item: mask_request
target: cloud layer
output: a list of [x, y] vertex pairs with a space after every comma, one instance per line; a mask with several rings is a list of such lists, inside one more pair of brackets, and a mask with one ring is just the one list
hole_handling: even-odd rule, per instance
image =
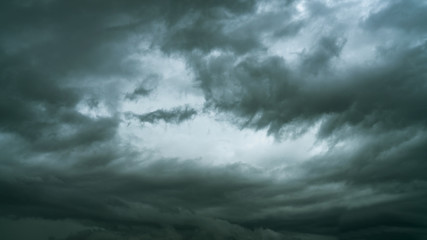
[[98, 1], [26, 0], [0, 3], [0, 176], [0, 235], [6, 239], [55, 239], [59, 240], [102, 239], [350, 239], [425, 239], [427, 235], [426, 183], [427, 155], [427, 41], [426, 28], [427, 5], [421, 1], [252, 1]]

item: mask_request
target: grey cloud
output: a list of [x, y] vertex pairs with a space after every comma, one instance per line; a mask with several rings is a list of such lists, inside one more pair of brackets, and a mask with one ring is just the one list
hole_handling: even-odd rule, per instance
[[[195, 62], [194, 67], [198, 72], [198, 79], [207, 99], [209, 107], [230, 113], [240, 126], [257, 129], [266, 128], [273, 134], [289, 131], [299, 134], [317, 122], [320, 122], [319, 138], [354, 141], [349, 151], [340, 150], [341, 147], [332, 147], [323, 155], [319, 155], [300, 166], [306, 181], [318, 187], [323, 183], [342, 183], [353, 192], [362, 189], [375, 192], [378, 198], [371, 199], [381, 201], [382, 197], [395, 199], [390, 205], [383, 203], [377, 205], [370, 203], [361, 217], [365, 223], [357, 222], [341, 222], [343, 218], [358, 218], [347, 208], [338, 208], [317, 214], [330, 220], [310, 226], [310, 230], [303, 228], [308, 224], [310, 218], [299, 221], [295, 218], [283, 225], [274, 223], [285, 221], [280, 217], [271, 216], [248, 222], [249, 226], [268, 226], [273, 229], [284, 228], [296, 231], [332, 232], [342, 239], [387, 239], [395, 234], [399, 238], [422, 239], [425, 235], [424, 211], [417, 213], [413, 212], [425, 192], [420, 189], [424, 186], [425, 156], [425, 117], [422, 111], [426, 90], [423, 83], [425, 70], [422, 66], [425, 61], [425, 42], [417, 46], [387, 49], [381, 49], [378, 55], [382, 61], [372, 66], [367, 65], [353, 69], [342, 75], [335, 75], [331, 70], [320, 72], [313, 77], [308, 66], [297, 69], [289, 67], [282, 57], [269, 57], [259, 58], [249, 57], [239, 60], [230, 54]], [[323, 195], [284, 200], [286, 206], [299, 203], [306, 206], [333, 199], [333, 195]], [[340, 52], [337, 44], [327, 45], [326, 49], [334, 49], [320, 63], [315, 65], [325, 69], [330, 58]], [[311, 56], [322, 55], [325, 45], [320, 45], [320, 50], [314, 49]], [[413, 214], [408, 227], [403, 227], [406, 214]], [[367, 212], [373, 211], [375, 205], [383, 207], [384, 214], [377, 211], [371, 215]], [[388, 214], [393, 214], [393, 220], [387, 219]], [[317, 217], [316, 212], [312, 210], [313, 219]], [[296, 171], [292, 168], [287, 171]]]
[[134, 100], [138, 98], [138, 97], [145, 96], [149, 95], [152, 91], [151, 89], [147, 89], [143, 86], [140, 86], [136, 88], [132, 93], [126, 94], [126, 98], [130, 100]]
[[386, 204], [379, 204], [357, 210], [357, 212], [351, 211], [342, 217], [341, 222], [342, 226], [341, 228], [340, 239], [421, 239], [425, 238], [427, 234], [425, 227], [426, 220], [425, 216], [426, 212], [422, 206], [419, 198], [414, 198], [401, 201], [396, 201]]
[[[115, 135], [117, 121], [115, 117], [96, 119], [81, 114], [78, 109], [78, 104], [84, 103], [84, 99], [100, 95], [96, 93], [105, 86], [95, 89], [87, 86], [86, 78], [94, 80], [108, 76], [121, 75], [132, 75], [133, 70], [121, 63], [125, 53], [112, 45], [119, 39], [124, 40], [119, 34], [107, 31], [104, 23], [108, 17], [103, 15], [106, 9], [100, 8], [96, 18], [90, 20], [91, 16], [80, 11], [82, 4], [77, 2], [69, 3], [61, 1], [47, 2], [29, 2], [22, 4], [16, 0], [6, 3], [2, 3], [2, 25], [3, 30], [1, 36], [1, 58], [0, 62], [1, 72], [1, 127], [2, 131], [12, 134], [16, 134], [26, 139], [36, 148], [43, 151], [69, 150], [82, 145], [89, 145], [93, 142], [108, 141]], [[108, 100], [103, 96], [101, 101], [112, 101], [115, 92], [111, 92]], [[97, 8], [97, 5], [84, 6], [87, 10]], [[28, 35], [33, 36], [38, 41], [32, 41]], [[102, 84], [102, 80], [97, 83]]]
[[[354, 151], [347, 152], [333, 147], [325, 154], [314, 158], [302, 166], [306, 182], [318, 186], [322, 183], [343, 183], [347, 188], [362, 189], [375, 192], [376, 197], [364, 207], [358, 207], [353, 211], [346, 207], [331, 208], [324, 212], [311, 211], [312, 220], [304, 214], [301, 220], [295, 217], [290, 220], [272, 215], [247, 222], [245, 226], [267, 226], [275, 230], [283, 228], [294, 231], [323, 233], [327, 232], [342, 239], [422, 239], [426, 237], [425, 213], [419, 205], [425, 193], [423, 189], [426, 151], [424, 150], [426, 117], [423, 113], [426, 91], [424, 82], [426, 70], [425, 66], [426, 42], [422, 40], [413, 45], [405, 45], [406, 40], [397, 38], [391, 47], [377, 46], [377, 61], [346, 68], [344, 72], [336, 69], [344, 63], [339, 57], [347, 38], [328, 37], [320, 38], [315, 47], [300, 55], [298, 67], [287, 63], [283, 58], [258, 54], [239, 56], [229, 53], [207, 58], [192, 53], [189, 58], [196, 73], [199, 86], [203, 89], [208, 107], [217, 111], [230, 113], [230, 120], [242, 127], [257, 129], [267, 128], [270, 134], [291, 133], [301, 134], [316, 123], [320, 123], [319, 139], [354, 140]], [[282, 202], [287, 206], [298, 203], [307, 206], [316, 202], [323, 202], [335, 198], [330, 195], [292, 199]], [[414, 21], [415, 25], [404, 29], [399, 21], [384, 22], [376, 27], [394, 27], [410, 31], [424, 24], [418, 19], [402, 18], [406, 21]], [[390, 17], [389, 8], [403, 9], [401, 2], [373, 15], [364, 23], [371, 24], [379, 16]], [[314, 223], [310, 221], [321, 216], [329, 220]], [[389, 197], [395, 200], [380, 200]]]
[[425, 71], [422, 66], [425, 61], [426, 47], [424, 42], [418, 46], [399, 49], [385, 49], [381, 56], [386, 62], [373, 66], [366, 66], [361, 69], [351, 69], [340, 75], [332, 75], [328, 70], [313, 79], [308, 73], [326, 68], [331, 58], [338, 54], [342, 46], [337, 40], [322, 39], [319, 48], [314, 49], [308, 58], [303, 59], [301, 69], [291, 69], [281, 57], [248, 57], [238, 62], [235, 57], [228, 55], [194, 63], [194, 67], [198, 74], [198, 79], [207, 99], [208, 104], [220, 110], [229, 112], [240, 118], [239, 122], [244, 126], [252, 127], [257, 129], [268, 128], [270, 133], [278, 132], [282, 127], [298, 122], [302, 126], [306, 123], [310, 124], [323, 118], [319, 136], [327, 136], [336, 130], [348, 125], [358, 129], [369, 129], [373, 130], [402, 128], [415, 124], [425, 125], [425, 117], [423, 113], [425, 99], [423, 79]]
[[[422, 213], [415, 203], [421, 199], [416, 196], [410, 197], [408, 189], [404, 187], [405, 192], [396, 192], [403, 197], [387, 205], [381, 204], [382, 211], [370, 216], [370, 207], [349, 207], [361, 201], [377, 200], [386, 189], [382, 187], [366, 195], [357, 196], [357, 191], [363, 193], [365, 185], [347, 185], [345, 189], [338, 190], [329, 184], [343, 183], [353, 176], [332, 179], [318, 174], [338, 174], [343, 172], [339, 166], [327, 166], [330, 156], [326, 155], [321, 161], [315, 159], [307, 166], [295, 166], [295, 169], [284, 169], [280, 174], [290, 171], [309, 171], [319, 169], [307, 175], [303, 175], [281, 181], [273, 179], [268, 173], [244, 164], [234, 164], [215, 167], [205, 167], [196, 160], [183, 161], [175, 159], [145, 159], [131, 160], [137, 155], [124, 151], [120, 153], [111, 153], [111, 161], [89, 167], [77, 163], [96, 156], [97, 152], [86, 151], [69, 157], [75, 163], [73, 168], [67, 167], [60, 170], [55, 166], [35, 167], [23, 163], [33, 161], [29, 159], [18, 159], [21, 163], [19, 168], [14, 168], [14, 163], [3, 165], [1, 177], [1, 208], [4, 216], [12, 216], [20, 218], [33, 217], [52, 219], [70, 218], [89, 227], [107, 229], [103, 231], [86, 231], [69, 237], [112, 236], [120, 239], [133, 236], [142, 237], [162, 238], [172, 234], [172, 239], [210, 237], [220, 239], [226, 239], [231, 237], [253, 239], [263, 237], [267, 239], [334, 239], [335, 235], [352, 236], [357, 231], [361, 234], [368, 234], [372, 231], [376, 232], [376, 237], [385, 227], [393, 232], [393, 227], [404, 219], [406, 215], [417, 209], [418, 213], [412, 216], [408, 221], [416, 228], [423, 229]], [[389, 222], [389, 217], [382, 218], [382, 214], [393, 214], [397, 222]], [[405, 236], [418, 236], [416, 230], [406, 231]], [[370, 223], [360, 222], [356, 218], [372, 219]], [[408, 204], [408, 196], [414, 204]], [[418, 188], [414, 188], [411, 193], [416, 193]], [[98, 151], [105, 152], [108, 147]], [[100, 156], [105, 159], [108, 155]]]
[[[191, 12], [199, 12], [213, 23], [219, 16], [211, 15], [206, 13], [243, 14], [253, 8], [255, 2], [249, 1], [219, 3], [208, 1], [194, 1], [178, 4], [174, 1], [164, 1], [160, 4], [156, 1], [132, 1], [122, 4], [112, 1], [96, 1], [89, 3], [82, 1], [29, 1], [25, 2], [11, 1], [1, 3], [2, 14], [1, 54], [0, 58], [2, 99], [1, 108], [1, 130], [22, 135], [32, 141], [41, 136], [58, 131], [60, 128], [73, 127], [88, 129], [79, 122], [63, 122], [66, 117], [73, 116], [83, 122], [96, 125], [98, 120], [86, 118], [77, 112], [76, 108], [87, 99], [95, 99], [99, 103], [107, 105], [112, 115], [116, 114], [120, 88], [111, 87], [111, 81], [118, 86], [120, 81], [132, 80], [141, 74], [137, 63], [126, 58], [136, 50], [124, 45], [135, 45], [135, 39], [154, 37], [147, 33], [152, 30], [152, 24], [163, 24], [169, 28], [174, 28], [173, 24]], [[134, 99], [139, 95], [148, 95], [151, 89], [141, 86], [126, 96], [130, 99]], [[111, 124], [102, 130], [109, 134], [103, 136], [112, 137], [117, 124]], [[55, 141], [72, 143], [72, 140], [61, 140], [61, 134], [56, 134]], [[115, 115], [110, 120], [115, 121]], [[105, 120], [99, 120], [101, 125]]]
[[[9, 182], [2, 180], [2, 209], [5, 215], [10, 215], [18, 217], [35, 216], [46, 218], [72, 218], [78, 221], [86, 221], [89, 226], [94, 226], [110, 229], [120, 235], [144, 234], [144, 229], [148, 229], [159, 237], [169, 234], [163, 230], [161, 226], [168, 225], [177, 229], [176, 234], [196, 238], [204, 236], [220, 239], [233, 236], [238, 238], [247, 237], [255, 239], [261, 235], [269, 239], [280, 239], [280, 234], [265, 230], [250, 231], [241, 227], [202, 213], [203, 209], [209, 209], [210, 204], [222, 204], [227, 205], [228, 194], [250, 188], [254, 186], [265, 186], [262, 182], [251, 180], [243, 175], [236, 175], [241, 169], [237, 166], [232, 166], [233, 171], [222, 168], [211, 170], [200, 168], [196, 162], [179, 163], [173, 160], [150, 163], [132, 174], [119, 174], [114, 170], [115, 166], [111, 165], [107, 170], [92, 170], [87, 173], [82, 169], [71, 173], [54, 171], [48, 169], [40, 170], [33, 169], [31, 176], [20, 175], [29, 170], [15, 174], [15, 181]], [[114, 230], [114, 226], [123, 227], [123, 230]], [[25, 204], [29, 208], [22, 208], [20, 204]], [[84, 235], [96, 233], [86, 231]], [[238, 202], [240, 198], [230, 200]]]
[[[426, 167], [422, 160], [426, 158], [426, 153], [422, 146], [426, 144], [425, 130], [421, 130], [416, 128], [401, 130], [395, 130], [379, 134], [365, 136], [364, 141], [352, 151], [347, 152], [336, 149], [326, 156], [324, 160], [317, 159], [311, 163], [313, 167], [307, 166], [310, 171], [310, 175], [320, 180], [331, 181], [340, 181], [344, 180], [350, 184], [361, 185], [365, 185], [373, 187], [377, 186], [385, 191], [393, 190], [394, 187], [399, 188], [403, 191], [407, 190], [411, 191], [415, 191], [410, 183], [414, 181], [424, 181], [425, 177], [423, 173]], [[346, 162], [339, 164], [340, 159], [346, 159]], [[332, 169], [336, 167], [340, 167], [340, 172]], [[320, 176], [315, 177], [317, 170]]]
[[387, 28], [398, 29], [407, 32], [416, 32], [423, 33], [427, 30], [427, 26], [425, 23], [427, 20], [426, 14], [427, 10], [427, 5], [422, 1], [410, 0], [406, 1], [398, 0], [393, 0], [383, 9], [381, 9], [377, 12], [369, 16], [363, 23], [368, 29], [377, 30], [383, 28]]
[[[403, 36], [397, 35], [392, 44], [375, 46], [376, 57], [374, 61], [351, 65], [341, 56], [353, 39], [337, 31], [323, 32], [308, 44], [292, 63], [268, 50], [266, 44], [283, 38], [285, 42], [311, 30], [309, 25], [321, 17], [339, 11], [319, 2], [309, 4], [304, 19], [295, 18], [298, 1], [291, 1], [259, 14], [260, 1], [77, 1], [4, 1], [0, 3], [0, 153], [0, 214], [3, 222], [13, 222], [29, 231], [46, 223], [46, 229], [63, 228], [63, 234], [55, 235], [57, 239], [305, 239], [425, 239], [427, 226], [425, 205], [426, 135], [426, 68], [427, 44], [423, 38], [425, 4], [415, 1], [395, 1], [362, 21], [359, 31], [394, 28], [420, 38], [408, 45]], [[121, 119], [122, 84], [136, 86], [124, 98], [130, 101], [149, 95], [154, 88], [140, 77], [151, 75], [130, 55], [145, 53], [137, 47], [141, 40], [147, 41], [150, 48], [184, 61], [206, 99], [206, 111], [228, 115], [231, 122], [243, 128], [265, 129], [279, 139], [282, 133], [293, 133], [297, 136], [319, 123], [318, 140], [331, 143], [325, 151], [301, 162], [281, 162], [269, 169], [244, 164], [244, 159], [221, 165], [208, 164], [199, 159], [191, 160], [153, 157], [148, 150], [130, 146], [117, 134]], [[178, 124], [196, 116], [199, 111], [187, 106], [140, 114], [128, 113], [142, 123], [164, 122]], [[103, 116], [86, 114], [104, 106], [108, 110]], [[68, 221], [62, 225], [53, 220]], [[33, 235], [43, 239], [50, 236]]]
[[187, 25], [182, 29], [178, 29], [169, 36], [167, 36], [163, 44], [162, 49], [167, 52], [176, 51], [186, 51], [199, 50], [205, 52], [209, 52], [212, 50], [229, 50], [243, 53], [261, 47], [260, 43], [254, 38], [243, 35], [232, 35], [224, 33], [223, 26], [215, 22], [210, 22], [213, 20], [207, 20], [203, 18], [194, 21], [191, 25]]
[[301, 64], [302, 66], [302, 71], [310, 72], [316, 74], [321, 70], [327, 68], [333, 58], [339, 57], [340, 53], [346, 41], [345, 39], [334, 37], [322, 37], [319, 41], [314, 49], [307, 54], [303, 54], [303, 59]]
[[144, 80], [140, 82], [136, 88], [130, 93], [127, 93], [125, 96], [126, 99], [131, 100], [135, 100], [141, 97], [144, 97], [149, 95], [154, 91], [157, 86], [160, 77], [157, 75], [152, 74], [152, 75], [147, 76]]
[[[184, 238], [201, 238], [226, 239], [232, 237], [254, 239], [262, 237], [269, 239], [300, 239], [292, 236], [304, 235], [307, 231], [313, 234], [309, 239], [324, 239], [320, 235], [333, 234], [328, 224], [318, 226], [319, 230], [295, 226], [311, 224], [330, 217], [330, 213], [320, 213], [314, 217], [307, 218], [306, 214], [312, 214], [303, 210], [307, 205], [316, 204], [316, 198], [328, 202], [339, 196], [334, 194], [317, 198], [315, 193], [308, 191], [302, 195], [298, 193], [303, 185], [295, 185], [299, 180], [287, 182], [272, 182], [263, 172], [243, 165], [228, 165], [219, 167], [205, 168], [195, 161], [159, 160], [151, 161], [147, 159], [140, 165], [131, 164], [128, 170], [122, 173], [117, 172], [117, 162], [110, 164], [103, 168], [93, 168], [87, 169], [80, 167], [70, 172], [66, 169], [59, 171], [47, 168], [41, 169], [30, 168], [14, 171], [15, 181], [8, 181], [8, 174], [2, 174], [2, 211], [6, 216], [25, 217], [33, 216], [56, 219], [69, 218], [93, 227], [108, 229], [102, 232], [86, 231], [73, 236], [92, 236], [109, 233], [120, 236], [142, 236], [148, 232], [160, 238], [170, 233], [161, 226], [169, 226], [176, 230], [175, 234]], [[301, 213], [291, 210], [285, 214], [274, 214], [276, 208], [285, 205], [289, 207], [301, 208]], [[263, 216], [268, 216], [272, 213], [265, 215], [264, 211], [273, 211], [273, 218], [282, 224], [262, 221]], [[250, 226], [249, 219], [258, 224]], [[233, 223], [226, 221], [231, 218]], [[31, 175], [25, 174], [31, 171]], [[294, 233], [288, 231], [294, 229]]]
[[173, 123], [178, 124], [182, 122], [191, 119], [194, 115], [198, 114], [196, 110], [187, 106], [183, 106], [185, 107], [178, 107], [168, 110], [164, 110], [162, 109], [147, 113], [143, 114], [132, 114], [132, 116], [137, 118], [140, 122], [145, 123], [145, 122], [152, 123], [156, 123], [160, 121], [163, 121], [167, 123]]
[[287, 24], [274, 32], [273, 35], [274, 37], [281, 38], [285, 37], [292, 36], [296, 35], [302, 28], [304, 24], [304, 22], [302, 21], [294, 21]]
[[244, 34], [226, 32], [227, 23], [223, 20], [237, 18], [253, 11], [256, 5], [256, 1], [242, 1], [218, 3], [213, 1], [206, 1], [197, 7], [203, 6], [199, 11], [191, 12], [179, 21], [173, 22], [170, 30], [165, 36], [160, 44], [163, 51], [170, 53], [177, 52], [184, 53], [190, 51], [197, 50], [208, 53], [213, 50], [226, 50], [242, 53], [251, 51], [262, 46], [257, 38]]
[[214, 50], [236, 53], [238, 55], [243, 55], [250, 52], [263, 51], [266, 49], [263, 42], [265, 36], [283, 37], [296, 34], [305, 23], [301, 20], [293, 20], [295, 8], [294, 1], [283, 1], [277, 4], [283, 8], [274, 13], [264, 14], [260, 14], [252, 18], [251, 14], [253, 14], [257, 6], [265, 4], [263, 1], [239, 1], [228, 6], [228, 3], [214, 7], [211, 6], [198, 12], [191, 12], [179, 21], [174, 22], [169, 30], [160, 43], [161, 49], [168, 53], [177, 53], [185, 55], [190, 52], [199, 51], [206, 54]]

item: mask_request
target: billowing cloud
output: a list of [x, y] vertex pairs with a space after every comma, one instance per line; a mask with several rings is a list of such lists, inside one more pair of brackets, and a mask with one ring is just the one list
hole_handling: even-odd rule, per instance
[[[277, 57], [257, 57], [252, 56], [242, 59], [237, 59], [232, 55], [219, 56], [196, 65], [200, 84], [205, 93], [208, 103], [218, 109], [231, 112], [242, 119], [243, 124], [257, 129], [268, 127], [270, 132], [274, 133], [290, 123], [302, 124], [309, 123], [322, 119], [320, 135], [329, 135], [335, 130], [348, 125], [355, 129], [389, 129], [402, 128], [418, 124], [424, 125], [427, 118], [421, 110], [425, 101], [424, 86], [424, 75], [419, 75], [420, 67], [425, 60], [426, 48], [424, 42], [417, 46], [407, 48], [390, 50], [386, 49], [379, 51], [380, 62], [361, 67], [347, 69], [343, 72], [331, 73], [326, 66], [333, 56], [339, 53], [338, 39], [321, 39], [319, 48], [314, 49], [312, 54], [303, 55], [301, 66], [297, 71], [286, 64], [285, 58]], [[324, 72], [313, 76], [321, 68]]]
[[421, 32], [421, 33], [426, 31], [426, 27], [424, 23], [427, 19], [426, 20], [425, 12], [427, 9], [427, 5], [423, 2], [411, 0], [407, 1], [396, 0], [392, 2], [379, 11], [374, 13], [366, 19], [364, 23], [369, 29], [376, 30], [386, 28], [396, 29], [407, 32]]
[[27, 0], [0, 2], [0, 178], [0, 237], [7, 239], [49, 239], [66, 240], [89, 239], [303, 239], [307, 240], [360, 239], [424, 239], [427, 235], [426, 185], [427, 97], [426, 4], [421, 1], [251, 1], [112, 1], [35, 1]]

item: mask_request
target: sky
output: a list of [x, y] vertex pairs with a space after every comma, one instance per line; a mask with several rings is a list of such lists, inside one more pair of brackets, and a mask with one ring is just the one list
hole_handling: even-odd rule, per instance
[[7, 240], [211, 240], [418, 240], [427, 239], [427, 53], [427, 2], [423, 0], [156, 0], [0, 0], [0, 238]]

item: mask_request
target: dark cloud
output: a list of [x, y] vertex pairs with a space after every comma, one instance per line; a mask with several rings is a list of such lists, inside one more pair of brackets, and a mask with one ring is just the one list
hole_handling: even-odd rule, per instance
[[[243, 53], [261, 47], [260, 42], [255, 38], [249, 35], [236, 33], [234, 34], [225, 33], [223, 29], [224, 28], [223, 24], [218, 23], [216, 18], [213, 19], [208, 19], [204, 16], [198, 16], [190, 25], [186, 25], [182, 29], [178, 28], [168, 36], [163, 44], [162, 49], [167, 52], [174, 51], [188, 51], [199, 50], [205, 52], [218, 49], [223, 50], [228, 50]], [[227, 17], [219, 15], [217, 18], [222, 18]]]
[[304, 22], [300, 21], [295, 21], [287, 24], [274, 32], [273, 35], [274, 37], [281, 38], [289, 36], [293, 36], [297, 34], [300, 31], [304, 24]]
[[313, 50], [304, 57], [301, 63], [302, 67], [302, 71], [309, 72], [316, 74], [321, 70], [327, 68], [328, 64], [332, 61], [333, 58], [339, 57], [342, 49], [345, 43], [345, 39], [340, 39], [336, 37], [322, 37], [318, 42]]
[[132, 93], [126, 94], [126, 98], [130, 100], [134, 100], [138, 98], [139, 97], [148, 96], [152, 91], [151, 89], [147, 89], [143, 86], [139, 86], [141, 87], [137, 87]]
[[374, 30], [378, 30], [382, 28], [386, 28], [397, 29], [406, 32], [416, 32], [425, 33], [427, 27], [425, 23], [427, 20], [426, 14], [427, 10], [427, 6], [425, 2], [421, 1], [412, 0], [406, 1], [399, 0], [390, 1], [390, 4], [369, 16], [364, 22], [364, 25], [368, 28]]
[[[263, 237], [267, 239], [334, 239], [333, 235], [339, 234], [347, 239], [356, 234], [373, 237], [365, 239], [373, 239], [385, 229], [390, 233], [398, 231], [407, 236], [418, 236], [416, 232], [422, 232], [425, 224], [421, 198], [415, 196], [398, 199], [389, 203], [365, 207], [351, 207], [345, 204], [356, 204], [360, 201], [382, 200], [375, 192], [366, 194], [362, 188], [347, 186], [345, 191], [330, 183], [311, 182], [298, 178], [293, 180], [273, 181], [261, 171], [242, 164], [227, 165], [219, 167], [206, 168], [195, 161], [180, 161], [172, 159], [155, 160], [141, 159], [139, 164], [131, 164], [120, 172], [116, 170], [118, 164], [123, 162], [117, 159], [102, 168], [88, 168], [77, 165], [73, 168], [66, 168], [60, 171], [56, 169], [38, 169], [30, 166], [26, 168], [15, 169], [12, 180], [7, 172], [2, 172], [2, 192], [1, 203], [3, 215], [19, 217], [34, 217], [56, 219], [73, 218], [76, 224], [89, 229], [79, 233], [71, 234], [69, 239], [91, 239], [96, 237], [107, 236], [123, 239], [133, 236], [142, 236], [156, 238], [163, 238], [168, 236], [172, 239], [190, 238], [226, 239], [231, 237], [253, 239]], [[356, 194], [362, 189], [361, 195]]]
[[[0, 4], [0, 187], [0, 236], [6, 239], [52, 239], [63, 240], [86, 239], [320, 239], [425, 239], [427, 234], [426, 181], [427, 135], [426, 131], [427, 73], [427, 43], [424, 37], [426, 5], [420, 1], [392, 1], [363, 17], [357, 17], [360, 23], [347, 22], [350, 17], [366, 11], [348, 3], [347, 8], [331, 7], [331, 2], [269, 1], [168, 1], [5, 1]], [[129, 113], [129, 105], [153, 93], [173, 89], [176, 79], [173, 63], [160, 60], [159, 56], [184, 62], [187, 78], [194, 78], [195, 98], [204, 97], [204, 116], [223, 116], [242, 129], [265, 130], [279, 142], [286, 134], [298, 137], [316, 128], [316, 139], [323, 150], [298, 162], [281, 156], [274, 166], [254, 166], [237, 157], [230, 163], [212, 163], [202, 157], [193, 159], [168, 158], [150, 148], [150, 138], [142, 135], [139, 143], [127, 137], [122, 115], [130, 116], [142, 123], [180, 123], [200, 116], [192, 103], [166, 109], [153, 100], [156, 111], [141, 114]], [[383, 42], [380, 34], [392, 34], [392, 41]], [[329, 21], [331, 27], [317, 28]], [[187, 134], [177, 136], [185, 142]], [[188, 151], [197, 147], [187, 143]], [[200, 131], [201, 125], [190, 130]], [[142, 55], [149, 60], [140, 61]]]
[[198, 112], [194, 109], [187, 106], [183, 106], [185, 107], [178, 107], [168, 110], [164, 110], [162, 109], [147, 113], [143, 114], [132, 114], [130, 115], [136, 118], [141, 122], [144, 123], [146, 122], [151, 124], [156, 123], [160, 121], [163, 121], [167, 123], [173, 123], [178, 124], [182, 122], [190, 119], [195, 116]]
[[138, 85], [131, 93], [126, 93], [125, 98], [132, 101], [132, 100], [136, 100], [141, 97], [145, 97], [151, 94], [157, 86], [160, 78], [158, 75], [150, 75], [142, 81]]
[[[160, 238], [169, 235], [164, 226], [174, 229], [175, 235], [183, 237], [188, 236], [196, 239], [200, 237], [226, 239], [230, 237], [256, 239], [261, 236], [267, 239], [282, 239], [281, 234], [270, 230], [260, 229], [252, 231], [215, 217], [226, 216], [229, 208], [234, 209], [237, 219], [242, 218], [245, 213], [252, 211], [246, 206], [264, 204], [260, 199], [251, 199], [245, 200], [244, 191], [252, 191], [256, 188], [268, 187], [268, 182], [262, 179], [253, 179], [247, 176], [248, 173], [258, 174], [252, 170], [236, 165], [207, 170], [194, 161], [186, 162], [179, 162], [175, 160], [157, 160], [152, 162], [147, 162], [140, 166], [130, 166], [134, 169], [127, 173], [117, 173], [113, 164], [103, 170], [90, 170], [86, 172], [83, 167], [75, 169], [71, 172], [48, 170], [26, 169], [19, 173], [15, 173], [15, 180], [11, 182], [2, 181], [2, 211], [6, 216], [10, 215], [18, 217], [29, 216], [58, 219], [71, 217], [76, 220], [87, 221], [87, 225], [107, 229], [115, 235], [125, 236], [140, 235], [146, 232], [154, 234]], [[71, 237], [86, 237], [105, 234], [110, 234], [106, 231], [85, 231]], [[218, 210], [205, 212], [213, 203], [217, 206]], [[24, 176], [25, 172], [33, 172], [30, 176]], [[29, 207], [22, 209], [22, 203]], [[171, 239], [180, 239], [180, 237], [175, 237]], [[243, 202], [245, 206], [239, 207]]]
[[[379, 49], [379, 57], [385, 61], [362, 68], [348, 69], [345, 73], [335, 74], [327, 70], [329, 64], [342, 48], [342, 40], [327, 38], [322, 38], [319, 42], [319, 46], [310, 53], [303, 55], [301, 66], [297, 71], [287, 65], [284, 59], [280, 57], [255, 57], [251, 56], [240, 60], [231, 55], [224, 55], [204, 61], [195, 62], [194, 67], [198, 73], [198, 79], [207, 99], [208, 104], [222, 111], [230, 112], [240, 118], [242, 125], [257, 129], [268, 128], [270, 133], [276, 133], [282, 128], [295, 123], [304, 127], [305, 123], [310, 124], [322, 119], [319, 136], [328, 136], [336, 130], [349, 126], [355, 129], [381, 130], [407, 127], [416, 124], [425, 125], [426, 117], [423, 113], [425, 98], [424, 70], [422, 66], [425, 61], [426, 51], [426, 42], [414, 47], [406, 47], [398, 49]], [[309, 74], [322, 70], [325, 72], [314, 77]]]

